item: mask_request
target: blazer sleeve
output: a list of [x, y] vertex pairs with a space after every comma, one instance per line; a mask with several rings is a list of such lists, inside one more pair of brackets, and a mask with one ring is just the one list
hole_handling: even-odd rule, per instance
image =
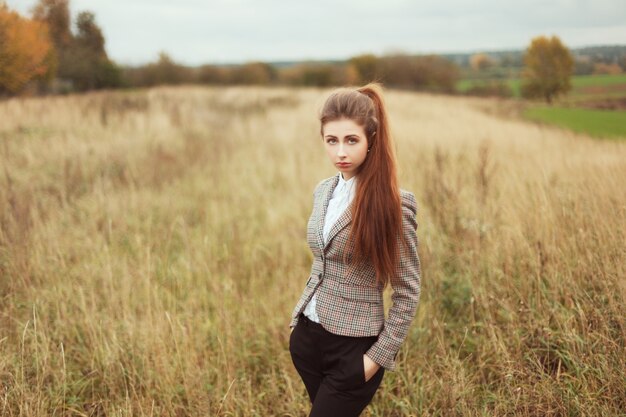
[[398, 352], [407, 335], [409, 327], [417, 311], [420, 295], [421, 267], [417, 251], [418, 245], [416, 212], [417, 214], [417, 203], [413, 193], [407, 192], [402, 199], [402, 230], [407, 243], [406, 248], [400, 244], [399, 268], [397, 274], [391, 281], [393, 292], [391, 298], [392, 304], [382, 330], [376, 342], [370, 347], [366, 353], [371, 359], [389, 371], [394, 371], [396, 366], [395, 360]]

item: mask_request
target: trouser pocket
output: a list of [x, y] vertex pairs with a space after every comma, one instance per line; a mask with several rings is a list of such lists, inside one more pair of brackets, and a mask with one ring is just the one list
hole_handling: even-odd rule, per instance
[[366, 383], [363, 355], [376, 340], [377, 336], [367, 337], [353, 337], [337, 335], [328, 333], [323, 349], [324, 361], [323, 360], [324, 370], [330, 384], [339, 390], [347, 390], [357, 388]]

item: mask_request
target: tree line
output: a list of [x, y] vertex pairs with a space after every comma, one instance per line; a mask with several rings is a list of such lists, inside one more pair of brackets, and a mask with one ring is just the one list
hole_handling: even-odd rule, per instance
[[81, 11], [75, 18], [75, 34], [71, 29], [71, 21], [69, 7], [69, 0], [40, 0], [33, 9], [31, 18], [24, 17], [9, 9], [6, 4], [0, 4], [0, 93], [11, 95], [33, 90], [38, 93], [56, 90], [84, 91], [98, 88], [117, 87], [122, 85], [122, 69], [108, 58], [105, 48], [105, 39], [92, 11]]
[[[156, 61], [138, 67], [120, 66], [108, 57], [105, 46], [105, 39], [93, 12], [80, 11], [75, 18], [73, 32], [68, 0], [39, 0], [29, 18], [12, 11], [4, 4], [0, 4], [0, 95], [37, 94], [75, 92], [109, 88], [151, 87], [159, 85], [196, 84], [229, 85], [246, 84], [269, 85], [318, 86], [355, 85], [377, 80], [389, 87], [432, 92], [455, 93], [457, 83], [464, 72], [456, 62], [439, 55], [412, 55], [398, 53], [382, 56], [364, 54], [352, 57], [345, 61], [325, 62], [304, 62], [286, 66], [277, 66], [262, 62], [252, 62], [230, 66], [206, 65], [191, 67], [176, 63], [166, 52], [161, 52]], [[574, 67], [574, 60], [570, 52], [557, 37], [539, 37], [533, 39], [523, 58], [524, 63], [522, 93], [524, 97], [541, 97], [550, 102], [557, 95], [567, 92], [571, 87], [569, 79]], [[499, 68], [497, 60], [486, 54], [474, 54], [468, 61], [472, 70], [483, 73]], [[503, 82], [495, 82], [473, 90], [472, 94], [506, 96], [511, 94]]]
[[438, 55], [412, 56], [400, 53], [392, 56], [378, 57], [369, 54], [353, 57], [346, 62], [302, 63], [281, 68], [261, 61], [229, 66], [207, 65], [192, 67], [177, 64], [166, 52], [161, 52], [155, 62], [136, 67], [119, 66], [107, 56], [104, 37], [93, 12], [81, 11], [75, 18], [75, 34], [71, 29], [72, 23], [68, 0], [38, 0], [30, 19], [10, 10], [6, 4], [0, 6], [0, 94], [11, 95], [22, 93], [76, 92], [107, 88], [147, 87], [166, 84], [207, 84], [230, 85], [237, 84], [323, 86], [365, 82], [377, 77], [391, 87], [447, 92], [453, 92], [459, 77], [459, 69], [454, 63]]

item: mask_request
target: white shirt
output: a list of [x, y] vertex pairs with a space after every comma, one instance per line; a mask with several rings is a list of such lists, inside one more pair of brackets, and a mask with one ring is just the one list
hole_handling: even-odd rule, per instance
[[[337, 220], [345, 210], [353, 199], [356, 192], [356, 175], [352, 176], [348, 181], [344, 180], [342, 173], [339, 173], [339, 179], [330, 199], [328, 205], [325, 217], [323, 229], [323, 236], [324, 244], [327, 243], [330, 230]], [[319, 323], [319, 318], [316, 312], [316, 295], [315, 292], [304, 310], [304, 314], [311, 320]]]

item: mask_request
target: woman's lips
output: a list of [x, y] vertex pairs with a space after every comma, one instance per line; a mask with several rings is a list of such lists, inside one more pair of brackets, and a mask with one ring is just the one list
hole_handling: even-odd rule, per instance
[[346, 167], [352, 164], [350, 163], [337, 163], [338, 166], [342, 167]]

